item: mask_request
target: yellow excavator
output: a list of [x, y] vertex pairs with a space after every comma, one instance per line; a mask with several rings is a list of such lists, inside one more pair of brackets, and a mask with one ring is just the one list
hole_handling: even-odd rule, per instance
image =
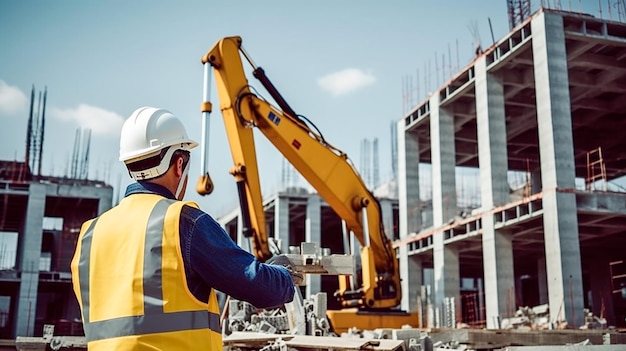
[[[397, 258], [391, 242], [384, 232], [380, 205], [349, 161], [346, 154], [329, 143], [308, 119], [299, 115], [290, 107], [267, 77], [262, 68], [256, 66], [242, 47], [242, 38], [236, 36], [220, 39], [201, 59], [204, 66], [204, 88], [202, 108], [203, 121], [202, 152], [203, 167], [195, 190], [203, 196], [212, 192], [213, 186], [206, 165], [209, 118], [212, 108], [210, 97], [211, 73], [214, 73], [219, 102], [234, 164], [230, 171], [236, 180], [243, 222], [243, 234], [251, 239], [253, 252], [262, 262], [273, 256], [268, 242], [253, 132], [253, 128], [257, 128], [313, 187], [342, 220], [348, 231], [353, 233], [360, 243], [361, 273], [352, 282], [357, 281], [359, 286], [353, 286], [350, 277], [345, 275], [339, 275], [339, 289], [335, 294], [342, 306], [342, 310], [328, 311], [327, 315], [334, 332], [340, 333], [354, 327], [364, 330], [379, 328], [399, 328], [406, 324], [419, 328], [417, 313], [408, 313], [398, 309], [401, 298], [400, 278]], [[242, 55], [253, 69], [253, 76], [259, 80], [278, 106], [274, 106], [260, 96], [249, 84], [243, 66]]]

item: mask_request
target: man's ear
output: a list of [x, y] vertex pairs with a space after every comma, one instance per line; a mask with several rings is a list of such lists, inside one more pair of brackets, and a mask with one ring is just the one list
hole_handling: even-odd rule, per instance
[[176, 161], [174, 166], [175, 168], [175, 173], [177, 177], [182, 177], [183, 171], [183, 162], [184, 162], [182, 157], [178, 157]]

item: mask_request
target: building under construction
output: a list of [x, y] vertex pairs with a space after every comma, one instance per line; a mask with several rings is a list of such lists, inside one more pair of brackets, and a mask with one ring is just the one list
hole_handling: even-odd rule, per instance
[[[402, 310], [419, 311], [422, 327], [454, 327], [459, 323], [495, 330], [521, 306], [547, 305], [551, 325], [565, 322], [575, 329], [585, 323], [585, 308], [615, 327], [626, 327], [626, 193], [615, 184], [626, 174], [626, 145], [619, 134], [626, 124], [626, 24], [575, 12], [542, 9], [516, 22], [506, 36], [484, 50], [477, 50], [476, 58], [397, 122], [397, 197], [379, 195], [385, 231], [392, 240], [399, 257], [403, 291]], [[111, 207], [113, 190], [103, 182], [34, 176], [28, 163], [4, 162], [0, 164], [0, 230], [3, 237], [14, 236], [17, 242], [11, 266], [11, 250], [2, 249], [0, 280], [0, 327], [3, 339], [41, 334], [42, 323], [61, 325], [80, 316], [70, 283], [69, 266], [81, 223]], [[270, 235], [282, 240], [282, 249], [308, 240], [336, 253], [345, 252], [341, 221], [319, 195], [293, 189], [265, 198], [265, 215]], [[467, 171], [476, 173], [479, 201], [469, 209], [458, 193], [458, 179]], [[337, 277], [308, 276], [306, 288], [308, 295], [325, 290], [331, 296], [337, 286]], [[239, 209], [219, 219], [231, 236], [241, 242], [241, 215]], [[511, 175], [523, 175], [523, 186], [511, 188]], [[427, 177], [431, 183], [429, 187], [420, 186]], [[55, 330], [56, 335], [75, 332]], [[329, 310], [337, 307], [329, 298]]]
[[[412, 309], [423, 281], [422, 270], [433, 268], [432, 305], [435, 312], [442, 309], [447, 298], [454, 298], [455, 321], [484, 323], [488, 328], [498, 328], [500, 318], [513, 315], [518, 306], [548, 305], [551, 323], [566, 321], [573, 328], [584, 324], [584, 309], [588, 308], [596, 315], [605, 317], [610, 325], [624, 326], [626, 313], [626, 256], [623, 249], [626, 242], [626, 194], [608, 185], [625, 174], [626, 149], [619, 132], [624, 125], [626, 111], [626, 24], [577, 13], [541, 9], [516, 27], [505, 37], [483, 52], [399, 122], [399, 186], [400, 240], [396, 243], [404, 269], [403, 288], [409, 293], [404, 304]], [[478, 169], [481, 206], [468, 214], [458, 212], [455, 179], [459, 167]], [[432, 164], [432, 227], [426, 228], [420, 224], [419, 163]], [[528, 175], [527, 187], [513, 194], [507, 180], [512, 171]], [[474, 295], [465, 294], [461, 287], [476, 291]]]
[[35, 90], [33, 86], [26, 142], [26, 151], [24, 161], [0, 161], [0, 339], [13, 339], [17, 336], [41, 335], [45, 324], [55, 325], [59, 334], [71, 335], [82, 334], [79, 308], [72, 289], [70, 267], [80, 229], [83, 222], [110, 208], [113, 200], [113, 188], [102, 181], [88, 180], [85, 172], [78, 173], [79, 168], [84, 171], [88, 153], [79, 155], [77, 145], [70, 176], [61, 177], [45, 176], [41, 173], [44, 134], [46, 93], [40, 95], [35, 104]]
[[112, 203], [113, 188], [103, 182], [54, 177], [33, 177], [23, 162], [0, 161], [0, 234], [2, 238], [0, 250], [0, 338], [11, 339], [20, 336], [41, 335], [44, 323], [55, 325], [58, 333], [69, 335], [82, 334], [80, 311], [72, 290], [70, 266], [80, 229], [83, 222], [110, 208]]
[[[381, 201], [386, 232], [393, 237], [400, 262], [404, 310], [420, 311], [422, 327], [455, 327], [459, 322], [479, 327], [500, 328], [503, 319], [513, 316], [519, 307], [546, 305], [551, 326], [565, 322], [571, 327], [581, 327], [589, 313], [606, 319], [609, 325], [626, 327], [626, 195], [615, 181], [626, 174], [626, 145], [619, 134], [626, 124], [626, 24], [568, 11], [541, 9], [515, 24], [509, 34], [485, 50], [477, 50], [475, 59], [398, 121], [398, 198]], [[315, 241], [334, 252], [343, 253], [341, 222], [318, 195], [287, 192], [268, 197], [265, 203], [268, 232], [282, 241], [282, 248], [304, 241]], [[458, 176], [469, 171], [477, 174], [478, 205], [468, 209], [458, 195]], [[332, 296], [334, 278], [310, 277], [307, 292], [327, 291]], [[240, 237], [237, 211], [220, 219], [234, 239]], [[513, 174], [526, 180], [522, 186], [512, 189], [510, 180]], [[421, 178], [431, 179], [430, 194], [422, 194]]]

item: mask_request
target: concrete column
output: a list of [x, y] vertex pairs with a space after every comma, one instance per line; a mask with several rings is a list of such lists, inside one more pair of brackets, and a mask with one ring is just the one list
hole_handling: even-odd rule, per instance
[[478, 301], [478, 306], [477, 306], [479, 313], [479, 319], [483, 319], [486, 320], [486, 312], [482, 312], [486, 310], [485, 304], [484, 285], [484, 280], [480, 278], [477, 278], [476, 285], [477, 285]]
[[[404, 118], [398, 122], [398, 179], [399, 205], [399, 232], [400, 240], [406, 239], [410, 233], [418, 233], [422, 228], [421, 217], [419, 187], [419, 139], [415, 133], [409, 133], [405, 131]], [[401, 309], [408, 311], [415, 311], [417, 298], [423, 283], [423, 277], [421, 261], [417, 258], [409, 257], [407, 247], [402, 245], [399, 249], [399, 266], [401, 278], [401, 286], [402, 292]]]
[[31, 183], [29, 187], [29, 192], [25, 220], [22, 233], [19, 234], [19, 252], [18, 269], [21, 273], [20, 285], [16, 303], [16, 309], [13, 315], [15, 316], [15, 336], [33, 336], [35, 332], [34, 328], [36, 313], [39, 271], [39, 264], [41, 251], [43, 220], [46, 200], [46, 185], [38, 183]]
[[[320, 197], [316, 194], [311, 194], [307, 200], [307, 205], [305, 225], [305, 241], [321, 244], [321, 218]], [[306, 297], [309, 297], [317, 293], [322, 291], [321, 286], [321, 276], [316, 274], [306, 274]]]
[[[289, 238], [289, 198], [277, 194], [274, 204], [274, 238], [280, 242], [280, 249], [282, 253], [288, 253], [289, 245], [290, 245]], [[293, 244], [299, 245], [299, 243], [295, 243]]]
[[512, 236], [507, 231], [495, 229], [493, 215], [484, 215], [482, 222], [483, 236], [482, 234], [483, 250], [484, 284], [486, 321], [488, 329], [493, 329], [501, 327], [499, 321], [503, 318], [511, 317], [516, 310], [515, 291], [515, 280], [513, 262], [513, 251]]
[[243, 218], [241, 209], [239, 207], [238, 211], [239, 213], [237, 217], [237, 241], [239, 245], [240, 246], [246, 250], [252, 253], [252, 249], [250, 240], [243, 235]]
[[[446, 223], [456, 215], [455, 155], [454, 128], [454, 118], [452, 114], [439, 106], [439, 96], [438, 92], [430, 96], [430, 123], [433, 195], [433, 227], [439, 227]], [[434, 297], [435, 311], [439, 310], [438, 316], [443, 316], [443, 306], [446, 297], [455, 297], [456, 311], [460, 311], [460, 285], [458, 253], [456, 249], [444, 244], [443, 232], [434, 234], [433, 240], [434, 289]]]
[[[404, 119], [398, 122], [398, 169], [399, 211], [399, 232], [400, 240], [407, 238], [410, 233], [417, 233], [421, 228], [421, 212], [419, 206], [419, 147], [417, 135], [404, 132]], [[416, 258], [409, 257], [407, 247], [401, 245], [398, 256], [401, 281], [402, 296], [401, 309], [408, 311], [413, 311], [417, 308], [416, 303], [422, 283], [422, 272], [421, 261]]]
[[355, 290], [360, 288], [363, 283], [361, 272], [362, 272], [362, 268], [361, 253], [362, 245], [353, 232], [350, 232], [349, 237], [350, 246], [349, 247], [349, 252], [353, 255], [354, 269], [354, 273], [352, 277], [350, 277], [350, 284], [352, 284], [352, 289]]
[[[419, 139], [416, 133], [406, 132], [404, 129], [404, 118], [398, 124], [398, 174], [399, 211], [400, 237], [409, 233], [418, 233], [422, 228], [419, 185]], [[402, 227], [406, 222], [407, 225], [403, 235]]]
[[539, 304], [548, 304], [548, 288], [547, 284], [546, 263], [546, 258], [541, 258], [537, 260], [537, 284], [539, 300]]
[[444, 305], [445, 298], [454, 298], [456, 318], [458, 323], [461, 319], [460, 313], [461, 309], [460, 298], [460, 282], [459, 259], [458, 251], [453, 245], [443, 245], [443, 233], [437, 233], [434, 238], [434, 268], [435, 290], [434, 298], [435, 310], [435, 326], [442, 327], [442, 326], [455, 327], [451, 325], [444, 325], [444, 319], [445, 314]]
[[399, 257], [401, 265], [400, 266], [400, 275], [402, 279], [402, 297], [401, 306], [403, 310], [411, 312], [416, 311], [418, 306], [417, 304], [423, 282], [423, 268], [421, 259], [417, 256], [409, 256], [407, 251], [407, 246], [403, 246], [399, 248]]
[[475, 65], [476, 81], [475, 85], [479, 165], [481, 192], [482, 228], [484, 280], [487, 328], [499, 328], [499, 319], [507, 317], [514, 311], [515, 301], [511, 301], [511, 296], [515, 297], [515, 288], [512, 239], [510, 234], [502, 230], [496, 230], [494, 226], [494, 217], [489, 211], [495, 207], [506, 204], [509, 199], [507, 141], [505, 115], [505, 104], [502, 78], [487, 71], [486, 55], [477, 60]]
[[509, 199], [509, 187], [507, 175], [508, 170], [507, 137], [504, 94], [502, 78], [495, 74], [487, 72], [486, 56], [482, 56], [475, 64], [475, 92], [477, 123], [477, 130], [481, 192], [481, 202], [483, 210], [488, 210], [494, 207], [506, 204]]
[[387, 236], [391, 241], [395, 240], [394, 235], [395, 230], [394, 229], [394, 221], [392, 201], [389, 199], [380, 199], [379, 202], [381, 211], [384, 231]]
[[456, 213], [456, 183], [455, 168], [456, 164], [455, 153], [454, 116], [449, 112], [439, 106], [439, 95], [436, 93], [430, 97], [431, 158], [432, 162], [433, 196], [433, 225], [437, 227], [442, 225], [455, 217]]
[[98, 212], [97, 214], [99, 215], [110, 209], [112, 206], [112, 198], [113, 194], [112, 190], [106, 189], [101, 189], [103, 190], [99, 192]]
[[566, 320], [570, 326], [577, 327], [583, 324], [583, 292], [576, 198], [572, 191], [575, 187], [575, 171], [571, 115], [566, 51], [562, 16], [544, 11], [531, 22], [538, 126], [543, 194], [542, 199], [549, 299], [549, 306], [552, 320]]
[[531, 194], [536, 194], [540, 192], [541, 192], [542, 186], [541, 177], [541, 173], [540, 168], [539, 170], [535, 170], [531, 172], [531, 179], [530, 177], [531, 185]]

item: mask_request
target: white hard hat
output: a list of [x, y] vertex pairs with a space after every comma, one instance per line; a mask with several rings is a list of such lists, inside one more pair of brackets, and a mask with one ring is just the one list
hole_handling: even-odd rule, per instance
[[[154, 178], [166, 172], [169, 167], [170, 158], [175, 150], [190, 150], [199, 144], [189, 138], [181, 121], [167, 110], [153, 107], [141, 107], [134, 111], [124, 123], [121, 132], [119, 160], [124, 162], [128, 165], [160, 155], [161, 159], [158, 165], [142, 169], [129, 170], [132, 178], [139, 180]], [[168, 148], [166, 155], [161, 155], [162, 150]]]

